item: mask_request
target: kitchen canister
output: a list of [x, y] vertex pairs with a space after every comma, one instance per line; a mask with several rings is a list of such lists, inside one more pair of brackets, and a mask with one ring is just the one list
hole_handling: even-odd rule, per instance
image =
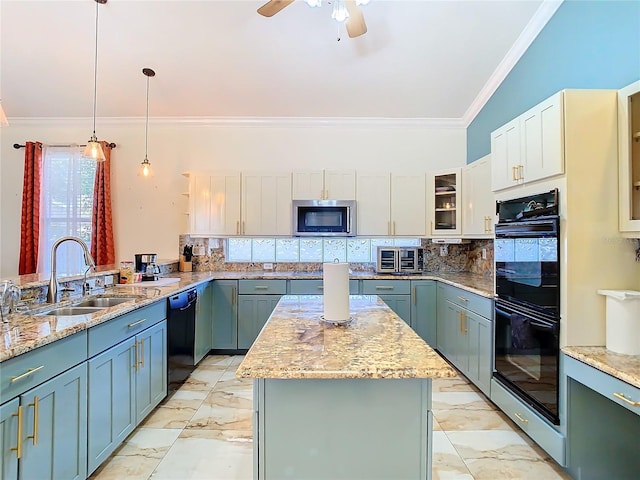
[[599, 294], [606, 296], [606, 348], [614, 352], [629, 355], [640, 355], [640, 292], [629, 290], [598, 290]]
[[339, 323], [344, 323], [350, 320], [349, 297], [349, 263], [323, 263], [323, 301], [324, 313], [323, 318], [326, 322]]

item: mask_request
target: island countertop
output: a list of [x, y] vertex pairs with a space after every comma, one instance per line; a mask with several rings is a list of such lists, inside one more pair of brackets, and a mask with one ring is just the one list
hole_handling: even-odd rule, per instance
[[350, 308], [352, 319], [349, 323], [336, 325], [322, 321], [323, 307], [323, 296], [287, 295], [282, 298], [236, 372], [236, 376], [244, 378], [297, 379], [392, 379], [454, 377], [456, 372], [377, 296], [350, 295]]

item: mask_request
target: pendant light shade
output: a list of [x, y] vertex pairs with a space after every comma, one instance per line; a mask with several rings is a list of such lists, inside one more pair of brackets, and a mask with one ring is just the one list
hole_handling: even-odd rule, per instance
[[145, 155], [144, 159], [141, 163], [140, 170], [140, 175], [144, 177], [148, 177], [152, 175], [151, 165], [148, 159], [148, 134], [149, 112], [149, 78], [155, 76], [155, 71], [149, 68], [143, 68], [142, 73], [147, 77], [146, 96], [146, 112], [145, 135]]
[[94, 68], [94, 91], [93, 114], [93, 132], [88, 142], [83, 154], [85, 157], [93, 159], [97, 161], [105, 161], [105, 156], [103, 150], [96, 136], [96, 117], [97, 95], [97, 70], [98, 48], [98, 12], [100, 4], [105, 4], [108, 0], [96, 0], [95, 29], [95, 45]]

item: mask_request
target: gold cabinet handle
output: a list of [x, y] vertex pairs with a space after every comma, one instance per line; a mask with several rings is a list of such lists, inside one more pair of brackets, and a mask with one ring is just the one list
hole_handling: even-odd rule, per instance
[[518, 168], [518, 180], [522, 180], [524, 179], [523, 172], [523, 165], [519, 165]]
[[246, 233], [245, 225], [245, 221], [242, 221], [242, 234], [245, 235]]
[[388, 221], [388, 227], [387, 232], [388, 230], [388, 235], [391, 235], [391, 223], [392, 222]]
[[236, 288], [234, 285], [232, 288], [232, 306], [235, 306], [236, 302]]
[[266, 286], [259, 285], [254, 287], [255, 290], [266, 290], [270, 287]]
[[468, 302], [468, 299], [464, 297], [460, 296], [456, 297], [462, 302], [466, 302], [464, 303]]
[[376, 285], [375, 288], [377, 290], [392, 290], [395, 288], [392, 286], [386, 286]]
[[140, 341], [141, 348], [141, 352], [140, 357], [141, 359], [139, 363], [140, 367], [140, 368], [144, 368], [144, 362], [145, 352], [144, 354], [145, 347], [145, 343], [143, 338], [141, 342]]
[[28, 406], [34, 407], [34, 419], [33, 434], [26, 437], [28, 439], [32, 439], [33, 443], [33, 446], [36, 446], [38, 441], [38, 435], [39, 413], [39, 397], [35, 395], [33, 403], [29, 403]]
[[328, 199], [329, 198], [329, 194], [328, 189], [326, 190], [324, 190], [324, 199]]
[[461, 316], [462, 320], [463, 329], [462, 333], [466, 334], [468, 331], [466, 321], [466, 314], [463, 312], [461, 312]]
[[324, 289], [323, 285], [319, 285], [318, 284], [317, 289], [322, 290]]
[[132, 323], [128, 324], [128, 328], [131, 328], [140, 324], [144, 322], [146, 322], [146, 318], [144, 318], [142, 319]]
[[135, 360], [133, 366], [134, 370], [138, 371], [139, 357], [139, 352], [138, 348], [139, 346], [139, 342], [136, 341], [134, 345], [135, 351]]
[[640, 401], [634, 401], [628, 398], [622, 393], [613, 392], [613, 396], [625, 402], [634, 407], [640, 407]]
[[459, 332], [461, 333], [463, 332], [462, 327], [462, 312], [460, 311], [458, 312], [459, 324]]
[[395, 237], [396, 233], [396, 223], [397, 222], [393, 221], [393, 234]]
[[28, 371], [20, 375], [12, 377], [11, 378], [10, 382], [12, 383], [18, 381], [31, 375], [44, 368], [44, 365], [41, 365], [41, 366], [34, 368], [29, 369]]
[[23, 407], [18, 405], [18, 409], [17, 413], [11, 414], [18, 417], [17, 436], [17, 444], [15, 447], [11, 447], [9, 451], [16, 451], [16, 459], [20, 459], [22, 455], [22, 436], [23, 432], [22, 427]]
[[239, 219], [236, 223], [236, 234], [240, 235], [240, 222]]
[[524, 418], [521, 414], [517, 413], [514, 413], [514, 416], [523, 423], [528, 423], [528, 419]]
[[417, 287], [414, 286], [412, 290], [412, 302], [415, 306], [416, 304], [416, 300], [417, 296], [416, 289]]
[[517, 178], [516, 171], [517, 167], [516, 166], [512, 166], [512, 179], [513, 181], [517, 181], [518, 180]]

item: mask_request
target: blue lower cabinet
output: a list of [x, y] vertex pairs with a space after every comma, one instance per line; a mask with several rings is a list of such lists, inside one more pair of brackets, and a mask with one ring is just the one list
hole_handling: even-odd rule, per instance
[[136, 338], [132, 337], [111, 348], [88, 361], [88, 473], [91, 474], [126, 438], [134, 430], [136, 423], [136, 389], [135, 385], [136, 375]]
[[138, 365], [136, 371], [136, 424], [140, 423], [167, 395], [167, 368], [166, 321], [163, 321], [135, 336], [138, 347]]
[[22, 411], [23, 432], [21, 457], [19, 461], [20, 480], [41, 480], [45, 479], [66, 480], [86, 479], [87, 419], [87, 364], [82, 363], [20, 396]]
[[213, 281], [207, 283], [198, 285], [197, 290], [197, 300], [195, 326], [195, 362], [198, 363], [208, 354], [212, 347], [213, 333]]
[[411, 318], [411, 299], [410, 295], [379, 295], [380, 298], [401, 318], [408, 324], [410, 324]]
[[0, 478], [7, 480], [16, 480], [18, 477], [18, 453], [17, 449], [18, 441], [18, 421], [22, 416], [19, 398], [16, 398], [0, 406], [0, 446], [1, 450], [0, 465]]
[[419, 280], [417, 281], [411, 281], [411, 312], [410, 316], [411, 320], [410, 325], [414, 330], [426, 343], [435, 349], [437, 332], [436, 323], [436, 281], [430, 280]]
[[213, 283], [213, 310], [212, 343], [213, 349], [222, 350], [236, 350], [238, 347], [237, 342], [238, 306], [237, 308], [238, 294], [238, 282], [235, 280], [215, 280]]
[[272, 313], [281, 297], [281, 295], [238, 295], [238, 302], [237, 343], [237, 349], [249, 349]]

